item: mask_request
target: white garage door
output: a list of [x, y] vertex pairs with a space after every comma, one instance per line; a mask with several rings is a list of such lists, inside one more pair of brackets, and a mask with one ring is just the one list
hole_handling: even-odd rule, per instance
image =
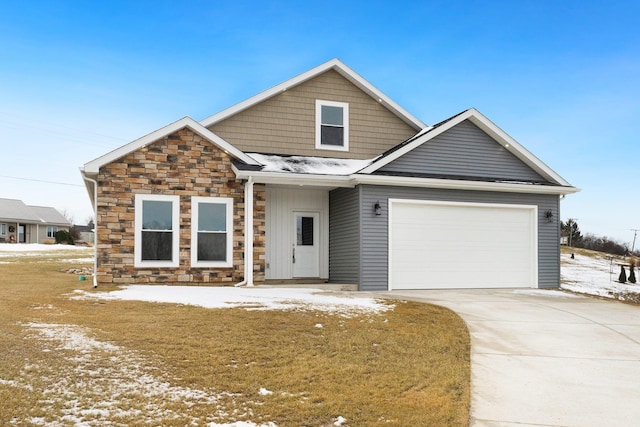
[[499, 288], [524, 287], [537, 287], [537, 206], [441, 202], [389, 199], [389, 289]]

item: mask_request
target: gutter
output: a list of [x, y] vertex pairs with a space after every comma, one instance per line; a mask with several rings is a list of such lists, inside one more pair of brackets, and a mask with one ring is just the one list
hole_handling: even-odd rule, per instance
[[253, 247], [254, 243], [253, 234], [253, 186], [254, 182], [252, 176], [248, 176], [247, 182], [245, 184], [244, 199], [245, 213], [244, 218], [245, 226], [244, 235], [245, 233], [244, 250], [244, 280], [234, 286], [238, 287], [242, 286], [253, 287]]
[[97, 280], [97, 263], [98, 233], [98, 220], [97, 209], [98, 205], [97, 198], [98, 188], [98, 184], [96, 180], [88, 177], [85, 175], [84, 171], [80, 171], [84, 180], [92, 183], [94, 188], [93, 195], [93, 203], [95, 219], [94, 224], [94, 255], [93, 278], [93, 287], [96, 288], [98, 287]]

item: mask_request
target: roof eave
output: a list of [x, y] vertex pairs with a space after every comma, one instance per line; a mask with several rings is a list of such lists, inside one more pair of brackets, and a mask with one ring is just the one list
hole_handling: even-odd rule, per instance
[[232, 169], [237, 179], [247, 179], [251, 176], [255, 183], [264, 184], [294, 185], [301, 186], [330, 187], [334, 188], [341, 187], [352, 187], [356, 184], [351, 183], [350, 176], [345, 176], [310, 174], [279, 172], [270, 172], [242, 170], [232, 165]]
[[363, 174], [355, 174], [350, 177], [353, 184], [387, 185], [394, 186], [459, 190], [486, 191], [522, 193], [547, 194], [564, 195], [579, 192], [580, 189], [570, 186], [555, 186], [517, 183], [501, 182], [474, 181], [428, 178], [388, 176]]
[[245, 154], [188, 116], [183, 118], [133, 141], [87, 163], [82, 169], [85, 174], [97, 174], [101, 167], [114, 161], [128, 154], [186, 127], [220, 148], [228, 154], [248, 164], [257, 164], [255, 160]]
[[243, 101], [204, 119], [200, 121], [201, 125], [208, 127], [266, 100], [315, 77], [329, 70], [333, 69], [389, 110], [406, 123], [418, 131], [426, 127], [427, 125], [407, 111], [349, 67], [338, 59], [335, 58], [318, 66]]

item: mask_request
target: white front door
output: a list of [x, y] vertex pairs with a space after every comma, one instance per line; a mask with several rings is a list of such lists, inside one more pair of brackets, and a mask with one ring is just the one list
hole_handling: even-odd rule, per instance
[[293, 262], [293, 278], [319, 277], [319, 212], [294, 212], [294, 228], [292, 262]]

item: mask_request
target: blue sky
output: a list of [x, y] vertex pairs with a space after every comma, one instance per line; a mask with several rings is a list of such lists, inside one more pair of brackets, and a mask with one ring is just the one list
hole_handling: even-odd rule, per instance
[[633, 237], [632, 228], [640, 228], [640, 198], [635, 181], [640, 164], [635, 151], [640, 139], [640, 1], [546, 1], [524, 2], [502, 1], [347, 1], [314, 2], [117, 1], [80, 2], [57, 1], [3, 2], [0, 8], [0, 136], [3, 163], [0, 169], [0, 197], [23, 199], [28, 204], [54, 206], [71, 214], [80, 224], [93, 214], [78, 169], [86, 162], [186, 115], [200, 120], [336, 56], [421, 120], [430, 125], [470, 107], [476, 108], [582, 191], [561, 201], [562, 219], [576, 218], [582, 231], [630, 242]]

